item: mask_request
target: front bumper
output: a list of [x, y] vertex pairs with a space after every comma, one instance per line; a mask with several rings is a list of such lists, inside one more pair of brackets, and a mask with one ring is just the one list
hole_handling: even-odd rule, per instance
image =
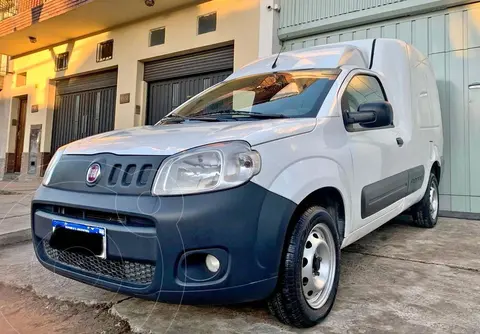
[[[115, 195], [73, 192], [40, 186], [32, 202], [32, 232], [35, 251], [39, 260], [47, 269], [82, 282], [117, 292], [166, 302], [202, 303], [215, 304], [244, 302], [263, 299], [269, 296], [275, 288], [288, 224], [296, 207], [294, 203], [251, 182], [242, 186], [228, 190], [197, 195], [166, 197]], [[51, 221], [57, 219], [103, 227], [107, 229], [107, 259], [52, 256], [52, 249], [47, 246], [52, 232]], [[217, 274], [205, 275], [204, 261], [195, 261], [205, 254], [212, 254], [221, 260], [221, 268]], [[98, 213], [91, 218], [85, 214], [81, 217], [66, 216], [50, 209], [52, 207], [64, 207]], [[122, 223], [104, 220], [106, 214], [134, 217], [136, 224]], [[102, 219], [97, 219], [100, 212]]]

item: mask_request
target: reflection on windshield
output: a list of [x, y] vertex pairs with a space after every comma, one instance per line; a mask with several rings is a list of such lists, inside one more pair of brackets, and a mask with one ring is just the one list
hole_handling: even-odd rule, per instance
[[[203, 117], [209, 117], [213, 115], [238, 119], [243, 117], [261, 119], [268, 118], [301, 117], [315, 117], [328, 92], [339, 74], [339, 70], [303, 70], [298, 71], [270, 73], [245, 77], [236, 79], [222, 83], [190, 100], [175, 110], [170, 116], [182, 119], [195, 119], [199, 120]], [[214, 118], [218, 121], [223, 119]]]

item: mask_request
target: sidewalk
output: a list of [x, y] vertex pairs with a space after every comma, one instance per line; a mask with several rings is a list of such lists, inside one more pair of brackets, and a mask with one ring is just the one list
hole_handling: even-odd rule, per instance
[[23, 181], [25, 182], [13, 180], [15, 181], [1, 181], [0, 179], [0, 195], [2, 195], [2, 192], [17, 192], [21, 193], [26, 192], [33, 192], [37, 189], [41, 182], [40, 178], [39, 180]]
[[25, 182], [11, 181], [0, 181], [0, 247], [3, 246], [28, 240], [31, 238], [30, 227], [30, 203], [35, 191], [39, 187], [40, 181], [34, 181]]

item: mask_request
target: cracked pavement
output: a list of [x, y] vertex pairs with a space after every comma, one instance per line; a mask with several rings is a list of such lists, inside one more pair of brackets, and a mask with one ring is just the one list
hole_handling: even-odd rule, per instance
[[[342, 251], [342, 269], [340, 286], [336, 304], [328, 319], [316, 328], [300, 331], [304, 333], [381, 333], [387, 332], [404, 333], [478, 333], [480, 326], [480, 256], [480, 222], [441, 218], [437, 227], [433, 230], [416, 228], [401, 220], [386, 225]], [[0, 283], [16, 287], [30, 287], [39, 296], [96, 306], [101, 305], [108, 307], [111, 313], [127, 321], [133, 331], [145, 333], [184, 333], [194, 331], [198, 333], [228, 333], [249, 332], [258, 333], [299, 332], [281, 324], [270, 315], [263, 302], [231, 306], [197, 306], [162, 304], [138, 299], [88, 286], [54, 274], [43, 268], [37, 261], [30, 243], [0, 248]]]

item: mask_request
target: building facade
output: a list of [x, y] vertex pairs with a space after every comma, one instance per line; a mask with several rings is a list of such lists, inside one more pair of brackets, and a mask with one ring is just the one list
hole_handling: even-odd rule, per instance
[[[276, 0], [279, 12], [275, 15], [272, 30], [276, 32], [277, 44], [283, 43], [285, 50], [295, 50], [317, 45], [367, 38], [398, 38], [414, 45], [430, 59], [434, 68], [440, 92], [445, 144], [444, 153], [445, 165], [442, 171], [441, 196], [441, 210], [476, 214], [480, 213], [480, 174], [478, 170], [480, 163], [480, 121], [480, 1], [448, 0]], [[273, 47], [278, 49], [274, 40]]]
[[9, 55], [0, 58], [4, 70], [0, 74], [0, 177], [15, 173], [21, 178], [41, 177], [52, 154], [58, 147], [74, 140], [106, 131], [154, 123], [188, 98], [224, 79], [236, 69], [254, 60], [259, 56], [260, 0], [175, 0], [110, 0], [0, 0], [0, 54]]
[[402, 39], [414, 45], [430, 58], [436, 74], [441, 100], [445, 142], [445, 160], [441, 188], [441, 210], [477, 214], [480, 210], [480, 174], [475, 171], [480, 162], [480, 150], [475, 148], [480, 138], [480, 0], [305, 0], [109, 0], [0, 0], [0, 53], [8, 56], [0, 56], [0, 179], [4, 174], [17, 173], [22, 177], [41, 176], [52, 153], [60, 146], [76, 139], [110, 130], [153, 123], [191, 96], [223, 79], [235, 69], [261, 57], [284, 50], [294, 50], [312, 46], [359, 39], [382, 37]]

